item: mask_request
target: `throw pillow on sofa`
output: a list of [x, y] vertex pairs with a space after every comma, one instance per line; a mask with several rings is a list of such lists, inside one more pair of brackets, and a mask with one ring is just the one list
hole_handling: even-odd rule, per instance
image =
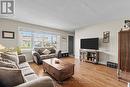
[[7, 59], [13, 61], [18, 65], [19, 65], [19, 59], [17, 54], [12, 54], [2, 53], [1, 56], [2, 58]]
[[18, 68], [15, 62], [7, 59], [2, 59], [4, 58], [0, 57], [0, 67], [15, 68]]
[[13, 63], [11, 62], [16, 63], [13, 61], [8, 59], [2, 58], [0, 56], [0, 61], [8, 62], [9, 63]]
[[46, 49], [41, 53], [45, 53], [43, 54], [47, 55], [51, 53], [50, 50]]
[[13, 63], [6, 62], [4, 61], [0, 61], [0, 67], [4, 67], [11, 68], [18, 68], [15, 63], [11, 62]]
[[4, 52], [7, 54], [13, 55], [17, 55], [19, 54], [15, 51], [13, 52]]
[[43, 50], [39, 49], [38, 52], [41, 56], [42, 55], [44, 54], [43, 51]]

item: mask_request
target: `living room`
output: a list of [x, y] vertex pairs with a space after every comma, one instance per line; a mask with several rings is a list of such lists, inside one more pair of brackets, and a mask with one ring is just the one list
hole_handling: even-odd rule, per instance
[[[93, 1], [87, 0], [78, 0], [74, 1], [72, 0], [62, 1], [58, 0], [54, 1], [48, 0], [49, 1], [41, 0], [34, 1], [30, 0], [21, 0], [17, 1], [11, 0], [7, 1], [3, 0], [0, 3], [1, 7], [0, 20], [0, 87], [57, 87], [114, 87], [129, 87], [130, 75], [130, 71], [129, 64], [130, 66], [129, 49], [129, 34], [130, 24], [128, 8], [130, 7], [128, 3], [130, 2], [130, 1], [119, 1], [118, 3], [114, 1], [102, 1], [101, 3]], [[6, 6], [6, 10], [2, 9]]]

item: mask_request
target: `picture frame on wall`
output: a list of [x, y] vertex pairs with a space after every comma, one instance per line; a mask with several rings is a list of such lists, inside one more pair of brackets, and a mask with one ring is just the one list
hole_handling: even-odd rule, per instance
[[103, 33], [103, 42], [105, 43], [109, 43], [110, 39], [110, 31], [106, 31], [104, 32]]
[[9, 39], [14, 39], [15, 37], [15, 32], [9, 31], [2, 31], [2, 38]]

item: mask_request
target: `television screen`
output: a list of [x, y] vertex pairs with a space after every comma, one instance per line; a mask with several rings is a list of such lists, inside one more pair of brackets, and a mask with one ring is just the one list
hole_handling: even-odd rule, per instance
[[98, 50], [99, 48], [98, 49], [98, 44], [99, 38], [89, 38], [87, 39], [81, 39], [81, 49], [91, 49]]

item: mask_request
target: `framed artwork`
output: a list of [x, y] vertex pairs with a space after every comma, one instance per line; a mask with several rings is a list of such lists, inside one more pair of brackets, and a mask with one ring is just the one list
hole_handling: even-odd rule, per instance
[[11, 31], [2, 31], [2, 38], [10, 39], [14, 39], [15, 37], [15, 33]]
[[104, 32], [103, 33], [103, 42], [105, 43], [109, 43], [110, 39], [110, 31], [106, 31]]

